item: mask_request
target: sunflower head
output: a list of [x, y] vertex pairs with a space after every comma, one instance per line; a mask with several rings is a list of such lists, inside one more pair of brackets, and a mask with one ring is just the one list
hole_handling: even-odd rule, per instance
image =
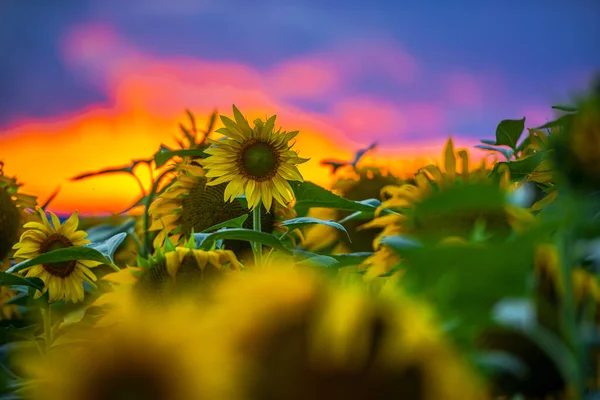
[[[279, 265], [277, 269], [250, 270], [243, 278], [228, 280], [216, 289], [215, 298], [219, 303], [205, 319], [228, 327], [223, 355], [233, 354], [240, 358], [239, 381], [247, 398], [326, 399], [334, 398], [357, 399], [409, 398], [414, 399], [484, 399], [476, 381], [436, 328], [430, 311], [410, 300], [383, 293], [381, 298], [373, 298], [359, 285], [333, 285], [305, 270], [286, 269]], [[269, 290], [268, 298], [260, 295]]]
[[19, 237], [22, 232], [22, 225], [33, 219], [26, 210], [35, 208], [36, 204], [36, 197], [20, 193], [19, 189], [21, 185], [17, 183], [16, 179], [4, 176], [3, 169], [3, 165], [0, 161], [0, 263], [4, 264], [6, 257], [12, 255], [12, 248], [14, 244], [18, 242]]
[[233, 110], [235, 121], [225, 116], [220, 116], [224, 127], [216, 131], [226, 136], [224, 139], [217, 141], [209, 139], [213, 146], [204, 152], [210, 155], [202, 161], [204, 167], [208, 170], [207, 177], [211, 179], [207, 185], [216, 185], [227, 183], [224, 193], [224, 200], [229, 201], [234, 201], [236, 197], [245, 194], [250, 208], [254, 209], [261, 201], [270, 212], [273, 200], [286, 207], [293, 199], [293, 191], [288, 181], [302, 181], [303, 179], [296, 165], [309, 161], [298, 157], [297, 153], [291, 149], [289, 142], [297, 135], [299, 131], [289, 132], [274, 129], [276, 115], [264, 121], [257, 118], [254, 122], [254, 127], [250, 127], [246, 119], [234, 105]]
[[174, 246], [168, 239], [164, 249], [158, 248], [155, 255], [145, 259], [138, 256], [138, 267], [122, 271], [117, 274], [108, 274], [106, 280], [114, 281], [115, 276], [119, 275], [116, 281], [120, 283], [123, 279], [133, 283], [133, 292], [144, 302], [155, 305], [167, 304], [169, 298], [174, 298], [178, 296], [198, 292], [198, 289], [215, 283], [232, 271], [240, 271], [241, 265], [232, 250], [219, 250], [205, 251], [196, 249], [193, 237], [184, 246]]
[[[231, 219], [247, 215], [248, 217], [243, 224], [243, 228], [252, 229], [252, 219], [251, 212], [237, 198], [228, 203], [223, 199], [227, 184], [207, 185], [207, 179], [204, 175], [204, 170], [197, 165], [192, 168], [183, 166], [180, 170], [172, 185], [159, 196], [151, 205], [149, 211], [153, 221], [150, 227], [151, 231], [160, 230], [154, 241], [154, 246], [158, 248], [164, 245], [166, 236], [176, 244], [190, 239], [192, 232], [199, 233], [213, 226]], [[261, 230], [266, 233], [278, 229], [277, 220], [289, 215], [288, 208], [275, 205], [274, 212], [268, 212], [265, 207], [261, 205]], [[250, 243], [243, 241], [225, 240], [224, 247], [233, 251], [238, 257], [242, 258], [251, 251]]]
[[[403, 182], [394, 175], [376, 168], [370, 168], [366, 167], [357, 169], [355, 177], [338, 180], [333, 186], [333, 189], [337, 189], [341, 196], [351, 200], [360, 201], [370, 199], [379, 199], [383, 188], [392, 185], [399, 185]], [[340, 235], [338, 231], [330, 232], [338, 237], [346, 248], [351, 252], [366, 252], [372, 250], [372, 244], [378, 233], [378, 229], [357, 229], [364, 221], [350, 220], [344, 224], [350, 236], [350, 242], [345, 234]], [[346, 217], [351, 214], [348, 212], [339, 212], [336, 219], [341, 219]]]
[[[483, 207], [479, 209], [469, 208], [453, 211], [429, 212], [419, 215], [415, 212], [423, 202], [455, 188], [462, 190], [474, 185], [488, 185], [492, 188], [497, 188], [500, 192], [508, 194], [511, 189], [509, 168], [499, 168], [496, 174], [492, 174], [492, 170], [488, 169], [484, 160], [476, 170], [470, 170], [468, 151], [459, 149], [456, 156], [451, 138], [449, 139], [444, 150], [443, 159], [443, 167], [428, 165], [415, 174], [414, 184], [390, 185], [382, 188], [381, 195], [384, 201], [376, 212], [376, 218], [358, 228], [360, 229], [384, 228], [382, 232], [375, 238], [373, 245], [377, 249], [383, 236], [406, 234], [436, 242], [450, 236], [469, 237], [481, 226], [488, 233], [492, 234], [491, 238], [505, 239], [513, 230], [520, 230], [533, 220], [531, 214], [508, 203], [503, 207]], [[457, 170], [457, 158], [461, 160], [462, 168]], [[394, 213], [382, 214], [384, 209], [392, 209]]]
[[[87, 235], [84, 231], [78, 230], [78, 212], [73, 213], [62, 225], [59, 219], [54, 213], [50, 212], [52, 225], [48, 220], [44, 211], [40, 209], [38, 211], [42, 222], [30, 222], [24, 225], [27, 230], [22, 234], [19, 242], [14, 245], [15, 252], [14, 257], [24, 259], [32, 259], [44, 253], [55, 250], [88, 244], [89, 240], [85, 239]], [[43, 291], [37, 291], [35, 297], [38, 298], [48, 291], [50, 302], [63, 300], [75, 302], [83, 301], [84, 295], [84, 290], [82, 285], [84, 281], [93, 286], [97, 278], [90, 269], [102, 264], [95, 261], [74, 260], [70, 261], [49, 263], [28, 267], [18, 272], [28, 277], [38, 277], [45, 283]]]
[[68, 345], [54, 346], [45, 354], [20, 352], [15, 359], [26, 378], [36, 382], [27, 387], [27, 398], [34, 399], [92, 400], [117, 399], [187, 400], [209, 398], [219, 398], [207, 391], [211, 380], [227, 369], [226, 365], [215, 364], [216, 371], [210, 372], [211, 350], [209, 345], [203, 346], [203, 333], [196, 328], [195, 318], [190, 318], [195, 309], [178, 305], [171, 309], [158, 310], [147, 306], [132, 308], [127, 317], [109, 327], [81, 326], [73, 337], [74, 341]]
[[600, 156], [600, 94], [594, 94], [581, 102], [580, 108], [576, 113], [564, 116], [561, 120], [559, 135], [552, 135], [551, 145], [553, 160], [556, 165], [560, 166], [566, 180], [573, 188], [585, 190], [597, 190], [600, 185], [600, 167], [597, 161]]

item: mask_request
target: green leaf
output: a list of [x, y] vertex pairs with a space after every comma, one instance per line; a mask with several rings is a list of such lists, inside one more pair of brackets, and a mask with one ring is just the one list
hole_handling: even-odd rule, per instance
[[547, 152], [545, 151], [539, 151], [526, 158], [519, 160], [508, 162], [496, 163], [493, 170], [493, 174], [497, 172], [501, 165], [507, 165], [510, 171], [511, 178], [514, 180], [519, 180], [524, 179], [527, 175], [531, 174], [536, 167], [546, 158]]
[[123, 223], [117, 226], [110, 224], [105, 224], [97, 226], [91, 228], [86, 230], [88, 234], [87, 239], [92, 242], [98, 242], [107, 240], [119, 233], [125, 233], [129, 231], [129, 229], [135, 226], [136, 220], [131, 218]]
[[569, 123], [572, 119], [574, 114], [567, 114], [553, 121], [551, 121], [539, 127], [533, 129], [537, 130], [546, 129], [563, 126]]
[[0, 329], [0, 339], [2, 343], [7, 343], [12, 341], [25, 340], [29, 340], [34, 341], [35, 335], [39, 328], [38, 324], [35, 324], [22, 327], [16, 327], [12, 324], [7, 326]]
[[35, 281], [31, 278], [24, 278], [20, 276], [11, 273], [1, 272], [0, 270], [0, 286], [9, 286], [16, 285], [32, 287], [41, 291], [44, 287], [43, 283], [39, 278], [35, 278]]
[[251, 242], [257, 242], [275, 249], [280, 250], [287, 254], [291, 254], [290, 250], [287, 249], [278, 238], [271, 234], [248, 229], [236, 228], [226, 228], [219, 231], [207, 235], [205, 234], [195, 234], [196, 242], [197, 243], [201, 242], [200, 249], [208, 251], [216, 240], [243, 240]]
[[397, 252], [401, 254], [403, 250], [410, 249], [419, 248], [423, 246], [418, 240], [409, 237], [407, 236], [398, 235], [394, 236], [386, 236], [382, 237], [380, 243], [387, 246]]
[[472, 183], [468, 184], [455, 186], [443, 191], [434, 194], [414, 206], [414, 218], [424, 218], [430, 215], [450, 214], [466, 210], [476, 210], [478, 211], [502, 209], [506, 204], [506, 195], [497, 184], [481, 183]]
[[64, 262], [74, 260], [80, 260], [97, 261], [110, 266], [117, 268], [114, 264], [113, 259], [114, 252], [127, 235], [126, 233], [120, 233], [103, 242], [89, 244], [85, 246], [78, 246], [55, 250], [44, 253], [32, 259], [24, 261], [13, 266], [6, 272], [11, 273], [17, 272], [31, 266], [49, 263]]
[[353, 201], [339, 196], [326, 189], [311, 182], [290, 182], [296, 198], [295, 210], [299, 216], [305, 216], [310, 208], [329, 208], [350, 211], [357, 211], [374, 212], [377, 207], [365, 201]]
[[553, 109], [566, 112], [577, 112], [578, 110], [577, 108], [568, 106], [555, 105], [551, 107]]
[[298, 217], [280, 223], [281, 226], [285, 226], [287, 228], [288, 232], [301, 227], [309, 225], [313, 225], [317, 224], [324, 225], [337, 229], [344, 232], [347, 236], [349, 241], [351, 242], [350, 236], [345, 228], [340, 224], [331, 220], [324, 220], [316, 218], [304, 217]]
[[187, 156], [196, 156], [205, 158], [208, 156], [203, 150], [199, 149], [183, 149], [181, 150], [166, 150], [157, 152], [154, 156], [154, 160], [157, 168], [161, 167], [168, 161], [172, 158], [176, 156], [182, 157]]
[[242, 228], [243, 224], [249, 216], [248, 213], [240, 216], [223, 222], [212, 226], [201, 231], [200, 233], [206, 233], [218, 230], [222, 228]]
[[509, 161], [512, 157], [514, 155], [514, 151], [512, 149], [508, 149], [499, 147], [495, 147], [491, 145], [487, 145], [483, 144], [482, 145], [478, 145], [474, 146], [475, 148], [485, 150], [494, 151], [502, 153], [507, 161]]
[[96, 261], [108, 264], [113, 262], [107, 258], [99, 251], [93, 248], [80, 246], [54, 250], [40, 255], [32, 259], [17, 264], [10, 268], [7, 272], [17, 272], [28, 267], [47, 263], [62, 262], [73, 260], [85, 260]]
[[486, 145], [495, 145], [496, 143], [496, 141], [494, 140], [485, 139], [481, 139], [480, 142]]
[[338, 261], [339, 265], [338, 266], [339, 268], [349, 266], [355, 266], [360, 264], [369, 257], [373, 255], [373, 252], [358, 252], [354, 253], [350, 253], [330, 255], [330, 257]]
[[458, 318], [460, 323], [456, 334], [460, 337], [469, 339], [480, 329], [491, 321], [491, 312], [496, 303], [506, 297], [525, 297], [529, 294], [528, 279], [533, 263], [534, 245], [540, 234], [541, 229], [528, 232], [513, 242], [503, 242], [491, 244], [472, 243], [452, 245], [422, 246], [405, 246], [398, 250], [394, 245], [390, 246], [400, 254], [403, 260], [405, 272], [403, 279], [406, 285], [436, 304], [442, 314], [449, 318]]
[[128, 233], [121, 232], [101, 242], [94, 242], [87, 245], [87, 247], [94, 249], [100, 252], [106, 258], [111, 262], [107, 265], [114, 265], [113, 257], [115, 252], [126, 237]]
[[338, 268], [341, 264], [333, 257], [319, 254], [297, 249], [292, 252], [298, 258], [302, 260], [296, 263], [299, 265], [308, 265], [320, 267], [325, 268]]
[[521, 136], [525, 126], [525, 118], [518, 120], [504, 120], [499, 123], [496, 130], [496, 145], [505, 145], [511, 148], [516, 151], [517, 144]]
[[9, 305], [27, 306], [29, 303], [29, 294], [25, 292], [20, 292], [10, 299], [4, 304]]

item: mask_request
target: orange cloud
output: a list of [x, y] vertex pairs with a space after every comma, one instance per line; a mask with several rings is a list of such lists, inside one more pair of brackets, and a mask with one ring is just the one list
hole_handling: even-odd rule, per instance
[[[301, 130], [296, 146], [301, 156], [312, 158], [301, 169], [306, 179], [327, 186], [331, 179], [328, 169], [318, 163], [325, 158], [350, 159], [355, 148], [371, 142], [369, 137], [351, 139], [346, 136], [336, 116], [307, 112], [288, 103], [278, 97], [278, 86], [272, 84], [274, 78], [287, 88], [289, 95], [294, 87], [292, 75], [299, 72], [306, 87], [303, 95], [311, 95], [337, 84], [327, 70], [321, 70], [313, 64], [283, 64], [278, 68], [279, 74], [272, 78], [244, 65], [187, 58], [158, 59], [140, 52], [119, 39], [115, 33], [103, 26], [94, 26], [88, 29], [78, 30], [65, 41], [65, 59], [75, 68], [88, 74], [93, 81], [103, 83], [111, 104], [97, 104], [74, 113], [36, 121], [26, 121], [0, 133], [0, 150], [7, 174], [15, 174], [25, 183], [24, 191], [40, 196], [42, 201], [59, 185], [63, 189], [50, 208], [57, 212], [71, 212], [77, 209], [83, 213], [118, 212], [138, 199], [140, 192], [133, 178], [124, 174], [93, 178], [77, 182], [67, 181], [74, 175], [107, 167], [128, 164], [131, 159], [146, 158], [155, 153], [161, 143], [174, 147], [178, 123], [185, 118], [184, 109], [190, 109], [197, 116], [199, 126], [205, 126], [207, 117], [215, 109], [226, 115], [231, 115], [231, 105], [236, 104], [249, 119], [277, 114], [279, 124], [287, 130]], [[422, 161], [438, 159], [444, 139], [422, 145], [413, 143], [410, 148], [382, 149], [383, 159], [396, 173], [406, 173], [422, 165]], [[341, 113], [352, 113], [356, 119], [352, 123], [366, 129], [374, 123], [368, 114], [376, 111], [385, 125], [399, 125], [402, 117], [393, 117], [391, 110], [374, 103], [372, 108], [346, 104]], [[405, 72], [398, 79], [414, 75], [413, 64], [405, 58]], [[146, 171], [138, 171], [145, 185], [150, 184]], [[401, 55], [390, 51], [388, 59], [398, 61]]]

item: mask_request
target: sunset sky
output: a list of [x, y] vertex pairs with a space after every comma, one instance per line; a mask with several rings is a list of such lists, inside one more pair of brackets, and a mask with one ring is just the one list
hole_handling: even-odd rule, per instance
[[[585, 88], [600, 65], [600, 2], [596, 0], [552, 1], [530, 0], [480, 1], [439, 1], [195, 0], [0, 0], [0, 159], [6, 163], [5, 171], [25, 183], [22, 191], [38, 195], [42, 203], [59, 185], [62, 190], [49, 209], [58, 212], [103, 213], [121, 211], [140, 194], [134, 179], [125, 175], [69, 182], [74, 175], [151, 156], [162, 143], [175, 147], [174, 137], [188, 107], [203, 124], [213, 109], [230, 116], [233, 102], [251, 119], [277, 114], [279, 124], [286, 130], [300, 130], [296, 150], [312, 160], [301, 169], [306, 179], [327, 186], [330, 172], [318, 164], [324, 158], [349, 158], [355, 150], [377, 141], [378, 147], [366, 161], [404, 173], [440, 157], [444, 141], [451, 135], [459, 146], [472, 147], [481, 138], [493, 138], [498, 121], [526, 117], [528, 128], [541, 124], [553, 116], [550, 105], [568, 102], [574, 92]], [[139, 171], [147, 184], [147, 171]]]

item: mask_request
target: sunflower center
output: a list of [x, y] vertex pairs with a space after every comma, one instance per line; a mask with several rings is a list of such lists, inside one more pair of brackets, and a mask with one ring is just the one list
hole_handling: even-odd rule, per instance
[[245, 172], [245, 175], [255, 180], [260, 181], [267, 180], [276, 174], [280, 160], [278, 155], [273, 146], [266, 142], [265, 142], [256, 139], [249, 142], [242, 150], [240, 160], [239, 160], [241, 169]]
[[[226, 183], [214, 186], [205, 186], [206, 180], [203, 178], [199, 180], [199, 184], [190, 190], [189, 195], [183, 200], [181, 210], [181, 228], [184, 236], [187, 240], [191, 234], [192, 230], [197, 233], [212, 226], [246, 214], [249, 216], [242, 226], [247, 229], [252, 229], [252, 219], [251, 212], [238, 201], [228, 202], [224, 202], [224, 191], [227, 185]], [[274, 217], [272, 213], [267, 213], [265, 207], [261, 205], [261, 228], [263, 232], [272, 232], [275, 222]], [[239, 256], [241, 252], [251, 249], [249, 243], [245, 241], [225, 240], [225, 247], [230, 249]]]
[[139, 362], [135, 362], [130, 366], [135, 368], [119, 371], [121, 373], [114, 373], [117, 371], [101, 371], [100, 377], [103, 378], [100, 384], [93, 385], [94, 390], [88, 393], [89, 398], [93, 399], [136, 400], [164, 400], [176, 397], [174, 392], [174, 388], [164, 375], [163, 376], [157, 371], [153, 365], [143, 365]]
[[0, 187], [0, 262], [8, 255], [12, 247], [18, 240], [18, 233], [20, 221], [19, 211], [13, 202], [11, 196], [5, 190]]
[[[75, 259], [70, 261], [56, 262], [43, 264], [43, 268], [52, 275], [63, 278], [70, 276], [75, 269], [77, 262]], [[73, 246], [72, 242], [63, 235], [55, 233], [49, 236], [40, 246], [40, 254], [46, 253], [54, 250], [68, 248]]]
[[472, 233], [475, 226], [478, 221], [484, 222], [486, 233], [502, 238], [510, 234], [511, 230], [507, 214], [504, 210], [485, 211], [469, 210], [470, 211], [459, 212], [451, 214], [430, 215], [414, 220], [412, 226], [406, 230], [414, 234], [421, 235], [425, 237], [432, 237], [443, 238], [449, 236], [454, 236], [469, 237]]

